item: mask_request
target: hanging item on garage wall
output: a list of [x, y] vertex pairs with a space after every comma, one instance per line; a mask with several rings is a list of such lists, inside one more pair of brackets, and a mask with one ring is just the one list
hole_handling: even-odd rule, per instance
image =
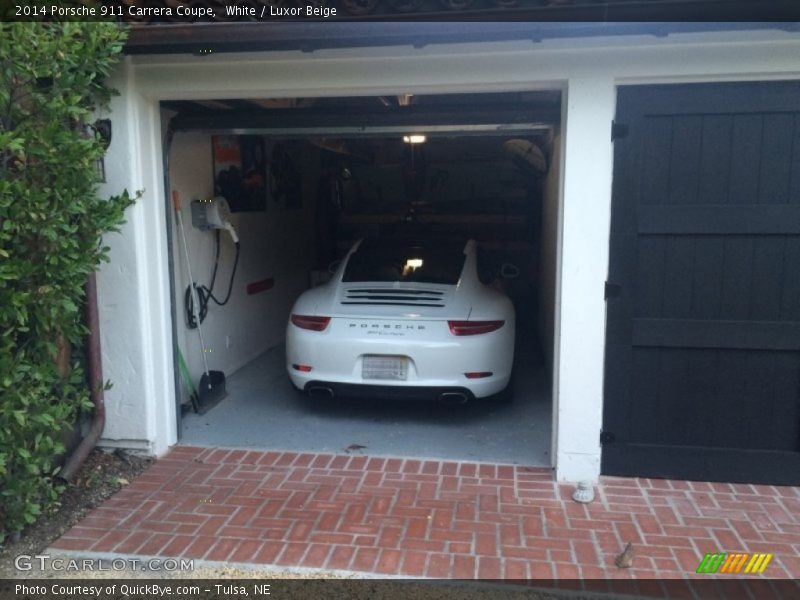
[[226, 198], [230, 207], [231, 212], [262, 211], [266, 210], [267, 200], [267, 167], [265, 141], [262, 136], [212, 136], [212, 148], [215, 194]]
[[545, 174], [548, 169], [546, 157], [541, 148], [533, 142], [525, 139], [510, 139], [503, 144], [504, 149], [513, 160], [522, 168], [530, 170], [540, 174]]
[[294, 146], [289, 142], [277, 142], [272, 145], [269, 175], [269, 192], [272, 199], [290, 209], [302, 209], [302, 180], [300, 172], [296, 168], [292, 156], [291, 150]]

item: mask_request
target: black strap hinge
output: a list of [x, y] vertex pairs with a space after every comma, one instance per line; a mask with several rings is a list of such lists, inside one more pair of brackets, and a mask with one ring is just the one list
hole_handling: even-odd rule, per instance
[[613, 283], [606, 281], [604, 289], [604, 299], [619, 297], [621, 295], [622, 289], [621, 285]]
[[627, 124], [619, 123], [615, 121], [612, 121], [611, 134], [611, 140], [614, 141], [628, 137], [629, 131], [629, 127]]

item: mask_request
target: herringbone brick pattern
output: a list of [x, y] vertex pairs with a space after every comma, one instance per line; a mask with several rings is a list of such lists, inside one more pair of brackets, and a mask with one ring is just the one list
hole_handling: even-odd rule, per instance
[[[668, 579], [672, 581], [640, 581], [643, 591], [691, 597], [684, 579], [692, 576], [705, 552], [770, 552], [776, 555], [764, 575], [774, 578], [800, 578], [800, 488], [603, 477], [594, 503], [585, 506], [571, 501], [572, 486], [556, 484], [549, 469], [507, 465], [359, 456], [267, 452], [178, 446], [55, 542], [52, 549], [88, 551], [364, 571], [381, 574], [444, 578], [573, 579]], [[617, 569], [613, 560], [630, 541], [636, 552], [631, 569]]]

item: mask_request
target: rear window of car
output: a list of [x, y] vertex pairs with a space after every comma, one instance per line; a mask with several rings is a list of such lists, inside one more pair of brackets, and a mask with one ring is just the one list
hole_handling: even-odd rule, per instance
[[349, 258], [343, 276], [342, 282], [415, 282], [453, 285], [459, 282], [465, 259], [462, 245], [424, 244], [417, 242], [390, 242], [365, 240]]

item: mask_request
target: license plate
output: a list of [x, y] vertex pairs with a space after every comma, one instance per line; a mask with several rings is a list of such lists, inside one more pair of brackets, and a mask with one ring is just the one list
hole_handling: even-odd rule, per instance
[[371, 356], [364, 356], [362, 366], [362, 379], [385, 380], [406, 380], [408, 371], [408, 361], [407, 357], [399, 356]]

